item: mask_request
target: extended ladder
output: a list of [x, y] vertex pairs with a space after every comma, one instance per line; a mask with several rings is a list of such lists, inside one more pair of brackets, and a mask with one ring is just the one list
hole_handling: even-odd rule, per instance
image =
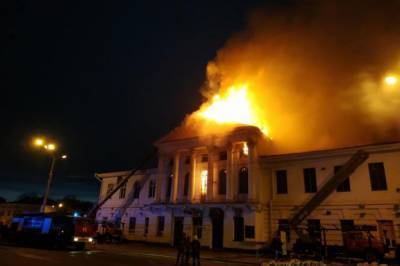
[[290, 221], [290, 226], [299, 233], [297, 229], [298, 225], [300, 225], [312, 211], [314, 211], [326, 198], [356, 170], [369, 156], [369, 154], [363, 150], [359, 150], [340, 168], [338, 172], [333, 175], [321, 188], [310, 200], [295, 213]]
[[[124, 178], [121, 182], [117, 184], [115, 188], [114, 188], [106, 195], [104, 199], [99, 202], [99, 203], [94, 205], [92, 209], [88, 212], [87, 217], [94, 217], [98, 209], [108, 201], [122, 186], [126, 184], [131, 177], [135, 175], [137, 171], [141, 170], [153, 157], [153, 156], [157, 154], [157, 149], [154, 149], [141, 163]], [[145, 175], [144, 180], [142, 180], [141, 185], [141, 189], [142, 187], [143, 181], [147, 180]]]

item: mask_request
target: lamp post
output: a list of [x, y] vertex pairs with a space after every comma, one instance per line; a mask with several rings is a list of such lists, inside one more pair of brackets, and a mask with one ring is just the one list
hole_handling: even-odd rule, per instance
[[48, 173], [48, 177], [44, 195], [42, 204], [40, 210], [40, 212], [44, 212], [47, 204], [47, 201], [51, 185], [52, 180], [54, 175], [54, 170], [56, 159], [59, 158], [63, 159], [67, 159], [67, 155], [63, 155], [59, 156], [56, 152], [56, 145], [53, 143], [46, 143], [45, 139], [40, 138], [36, 138], [34, 141], [34, 145], [40, 148], [42, 148], [49, 153], [51, 157], [51, 161], [50, 168]]

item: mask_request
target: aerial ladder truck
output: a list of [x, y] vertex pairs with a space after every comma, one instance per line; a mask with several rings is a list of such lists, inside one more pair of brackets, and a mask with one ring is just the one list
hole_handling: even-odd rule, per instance
[[361, 164], [367, 160], [369, 156], [368, 152], [361, 150], [359, 150], [334, 174], [327, 181], [319, 190], [316, 194], [312, 197], [302, 206], [296, 211], [292, 217], [289, 222], [289, 227], [296, 232], [299, 238], [299, 242], [304, 245], [311, 243], [311, 245], [315, 244], [312, 239], [310, 239], [308, 235], [304, 233], [301, 227], [301, 223], [323, 202], [324, 202], [331, 193], [337, 189], [337, 187], [343, 183]]
[[[102, 229], [97, 235], [98, 241], [114, 240], [118, 240], [122, 239], [122, 232], [120, 229], [119, 222], [126, 210], [133, 201], [134, 197], [133, 196], [134, 191], [131, 191], [122, 207], [118, 209], [113, 222], [105, 223], [101, 225]], [[101, 201], [93, 206], [86, 216], [94, 222], [95, 220], [97, 210], [101, 208], [111, 197], [125, 185], [126, 185], [129, 180], [141, 170], [145, 167], [148, 162], [157, 154], [157, 149], [154, 149], [145, 159], [126, 175], [126, 177], [119, 182]], [[145, 175], [141, 181], [140, 179], [140, 189], [142, 189], [144, 185], [147, 181], [150, 175]]]

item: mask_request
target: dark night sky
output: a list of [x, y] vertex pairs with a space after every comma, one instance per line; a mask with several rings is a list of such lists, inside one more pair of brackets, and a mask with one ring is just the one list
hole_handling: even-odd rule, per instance
[[2, 25], [8, 25], [1, 51], [1, 117], [2, 125], [0, 139], [0, 195], [11, 200], [23, 192], [33, 192], [42, 193], [50, 159], [30, 146], [30, 138], [37, 134], [50, 136], [62, 144], [62, 149], [70, 155], [70, 160], [58, 163], [55, 181], [51, 196], [56, 198], [70, 193], [84, 199], [95, 200], [99, 186], [93, 176], [94, 172], [130, 169], [151, 149], [153, 142], [179, 124], [185, 115], [196, 109], [201, 101], [199, 89], [204, 81], [206, 63], [215, 57], [217, 51], [232, 34], [245, 28], [248, 13], [262, 2], [242, 0], [217, 1], [82, 1], [59, 0], [55, 1], [10, 1], [1, 5]]

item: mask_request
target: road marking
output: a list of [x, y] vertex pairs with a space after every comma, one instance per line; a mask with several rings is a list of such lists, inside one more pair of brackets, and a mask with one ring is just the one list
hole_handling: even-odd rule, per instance
[[48, 261], [52, 261], [51, 259], [41, 256], [28, 253], [17, 252], [13, 252], [17, 255], [21, 257], [29, 258], [32, 259]]
[[[104, 251], [96, 251], [110, 254], [116, 254], [128, 256], [132, 257], [139, 256], [152, 257], [167, 258], [173, 260], [177, 259], [175, 255], [165, 255], [150, 253], [132, 252], [126, 253], [128, 252], [108, 251], [102, 250]], [[218, 258], [205, 256], [201, 258], [201, 261], [209, 261], [220, 264], [244, 265], [252, 265], [257, 264], [258, 266], [258, 263], [234, 261], [225, 260], [222, 258]]]

